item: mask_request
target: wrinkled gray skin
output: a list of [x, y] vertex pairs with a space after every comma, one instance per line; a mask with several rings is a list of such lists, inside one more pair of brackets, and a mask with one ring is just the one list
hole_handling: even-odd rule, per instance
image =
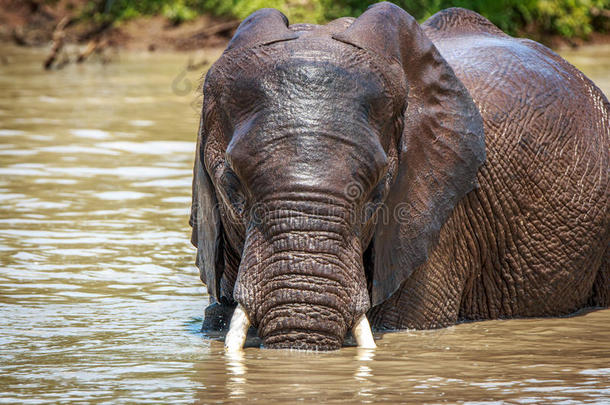
[[205, 96], [195, 167], [191, 224], [198, 266], [214, 303], [207, 310], [204, 328], [222, 328], [237, 301], [242, 305], [266, 347], [330, 350], [341, 347], [346, 333], [363, 312], [375, 328], [438, 328], [469, 320], [568, 314], [586, 306], [610, 305], [608, 178], [610, 140], [608, 100], [592, 82], [556, 54], [533, 41], [508, 37], [479, 14], [459, 8], [442, 11], [420, 26], [409, 14], [387, 2], [370, 7], [359, 19], [342, 18], [325, 25], [291, 25], [277, 10], [259, 10], [243, 22], [225, 52], [206, 75]]

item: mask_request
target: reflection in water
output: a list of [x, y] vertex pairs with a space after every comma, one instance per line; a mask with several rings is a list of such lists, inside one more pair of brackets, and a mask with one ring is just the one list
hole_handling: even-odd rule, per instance
[[[189, 77], [181, 70], [187, 55], [165, 54], [124, 55], [117, 63], [101, 66], [93, 64], [67, 66], [64, 70], [50, 73], [40, 70], [43, 51], [2, 47], [0, 53], [10, 55], [11, 63], [0, 68], [0, 402], [116, 401], [143, 402], [247, 402], [309, 403], [474, 401], [479, 403], [510, 402], [610, 402], [610, 311], [596, 311], [569, 318], [478, 322], [440, 330], [377, 335], [377, 350], [347, 347], [334, 354], [253, 349], [256, 339], [250, 339], [242, 355], [226, 355], [221, 341], [204, 339], [197, 332], [207, 300], [193, 264], [195, 250], [190, 246], [188, 222], [192, 170], [198, 114], [191, 106], [199, 101], [184, 89], [195, 89], [199, 74]], [[570, 58], [610, 93], [610, 47], [568, 53]]]
[[227, 362], [227, 373], [229, 377], [227, 387], [230, 392], [230, 398], [235, 399], [245, 397], [245, 389], [247, 368], [244, 362], [244, 355], [243, 351], [238, 350], [236, 351], [225, 351], [225, 355]]
[[355, 357], [358, 366], [354, 376], [355, 381], [359, 383], [358, 390], [358, 396], [362, 398], [363, 401], [368, 400], [374, 400], [373, 387], [373, 383], [371, 379], [373, 376], [373, 371], [370, 362], [374, 359], [375, 353], [375, 349], [357, 348], [357, 353]]

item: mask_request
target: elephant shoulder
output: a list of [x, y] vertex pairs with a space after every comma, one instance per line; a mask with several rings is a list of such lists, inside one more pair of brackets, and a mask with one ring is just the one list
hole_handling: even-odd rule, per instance
[[433, 43], [469, 91], [475, 102], [483, 102], [486, 98], [493, 104], [500, 98], [508, 104], [519, 104], [526, 96], [530, 102], [538, 102], [542, 105], [547, 105], [552, 101], [559, 101], [568, 98], [587, 98], [583, 84], [587, 83], [589, 87], [593, 86], [583, 74], [554, 52], [543, 45], [531, 40], [511, 37], [505, 34], [500, 35], [472, 32], [464, 35], [448, 35], [436, 38]]
[[483, 16], [473, 11], [462, 8], [455, 7], [440, 11], [432, 16], [422, 24], [423, 31], [434, 41], [444, 38], [468, 35], [490, 35], [504, 37], [509, 37], [504, 32]]

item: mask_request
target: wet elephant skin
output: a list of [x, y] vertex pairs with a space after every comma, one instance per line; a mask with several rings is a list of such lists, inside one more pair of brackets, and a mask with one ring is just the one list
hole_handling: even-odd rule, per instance
[[384, 329], [439, 328], [464, 320], [563, 315], [587, 306], [608, 306], [610, 301], [608, 178], [610, 133], [608, 100], [589, 79], [547, 48], [532, 41], [509, 37], [480, 15], [464, 9], [449, 9], [438, 13], [421, 25], [396, 5], [379, 2], [357, 19], [343, 18], [324, 25], [290, 24], [278, 10], [262, 9], [245, 19], [224, 53], [207, 74], [193, 181], [192, 240], [197, 249], [197, 265], [215, 306], [209, 313], [228, 317], [222, 308], [241, 304], [267, 348], [338, 349], [355, 321], [365, 312], [373, 326]]

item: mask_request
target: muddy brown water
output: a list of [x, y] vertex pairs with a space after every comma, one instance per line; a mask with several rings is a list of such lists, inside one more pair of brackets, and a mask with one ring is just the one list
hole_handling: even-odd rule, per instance
[[[194, 250], [189, 243], [188, 221], [192, 162], [198, 121], [197, 98], [193, 95], [200, 73], [183, 71], [187, 58], [184, 54], [122, 54], [106, 65], [94, 61], [49, 73], [41, 70], [44, 51], [0, 46], [0, 239], [0, 403], [52, 403], [73, 401], [85, 403], [192, 403], [250, 402], [277, 403], [429, 402], [516, 403], [610, 403], [610, 310], [588, 311], [568, 318], [491, 321], [465, 324], [441, 330], [376, 334], [378, 349], [370, 352], [348, 347], [333, 353], [316, 353], [247, 349], [242, 357], [226, 357], [221, 341], [206, 338], [197, 332], [207, 299], [194, 265]], [[610, 47], [597, 46], [563, 54], [610, 94]]]

